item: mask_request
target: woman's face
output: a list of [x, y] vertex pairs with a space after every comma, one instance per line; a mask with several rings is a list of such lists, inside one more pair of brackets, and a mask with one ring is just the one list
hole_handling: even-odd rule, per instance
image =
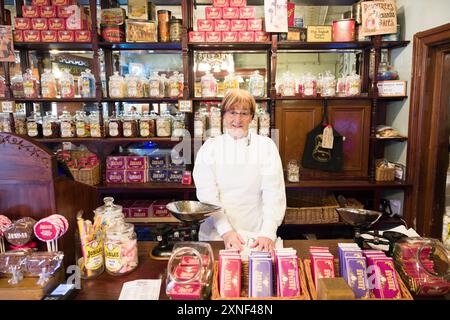
[[241, 106], [233, 106], [226, 112], [224, 116], [224, 120], [227, 131], [233, 138], [238, 139], [243, 137], [247, 135], [248, 131], [248, 127], [252, 120], [252, 116], [251, 112], [249, 108], [244, 108]]

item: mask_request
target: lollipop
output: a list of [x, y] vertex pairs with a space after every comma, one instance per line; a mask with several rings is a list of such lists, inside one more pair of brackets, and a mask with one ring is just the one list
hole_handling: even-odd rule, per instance
[[0, 253], [2, 253], [6, 251], [5, 249], [4, 240], [4, 231], [8, 226], [12, 224], [11, 220], [7, 217], [3, 215], [0, 215]]
[[65, 234], [68, 228], [68, 222], [66, 218], [60, 215], [55, 214], [48, 217], [42, 219], [37, 222], [34, 226], [34, 232], [37, 238], [47, 244], [47, 251], [52, 252], [58, 251], [58, 244], [57, 240], [63, 235]]

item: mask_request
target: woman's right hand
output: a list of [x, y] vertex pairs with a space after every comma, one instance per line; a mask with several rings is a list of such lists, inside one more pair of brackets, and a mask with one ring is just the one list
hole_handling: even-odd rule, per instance
[[222, 237], [224, 241], [226, 250], [227, 249], [239, 249], [237, 250], [241, 251], [244, 249], [243, 244], [245, 243], [242, 237], [237, 232], [233, 231], [227, 231]]

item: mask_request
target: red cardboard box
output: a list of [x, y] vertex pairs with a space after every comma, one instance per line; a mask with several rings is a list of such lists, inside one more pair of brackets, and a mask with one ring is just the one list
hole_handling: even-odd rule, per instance
[[205, 16], [207, 20], [214, 19], [222, 19], [222, 8], [212, 7], [205, 7]]
[[194, 31], [190, 31], [189, 34], [189, 42], [204, 42], [205, 40], [205, 32]]
[[136, 170], [147, 169], [148, 167], [148, 157], [144, 156], [126, 156], [126, 169], [132, 170]]
[[238, 42], [238, 32], [236, 31], [230, 31], [226, 32], [222, 32], [222, 42]]
[[256, 31], [255, 34], [255, 42], [266, 42], [270, 41], [270, 34], [263, 31]]
[[58, 33], [58, 42], [74, 42], [74, 32], [72, 31], [63, 30], [61, 31], [57, 31]]
[[208, 42], [221, 42], [221, 32], [217, 32], [213, 31], [214, 32], [205, 32], [205, 41]]
[[148, 171], [144, 169], [139, 169], [141, 170], [126, 170], [125, 173], [125, 182], [128, 183], [145, 183], [148, 181], [148, 177], [147, 173]]
[[255, 19], [256, 17], [256, 11], [254, 6], [248, 6], [244, 7], [240, 7], [239, 10], [239, 19]]
[[219, 20], [214, 20], [214, 31], [218, 31], [222, 32], [226, 31], [230, 31], [231, 24], [230, 20], [226, 20], [218, 19]]
[[69, 5], [64, 5], [62, 6], [58, 6], [57, 9], [57, 17], [62, 18], [67, 18], [72, 15], [73, 15], [73, 12]]
[[22, 42], [24, 41], [23, 34], [23, 30], [13, 30], [13, 41], [16, 42]]
[[254, 32], [252, 31], [242, 31], [238, 32], [238, 42], [254, 42], [255, 37], [254, 36]]
[[262, 18], [258, 18], [260, 19], [251, 19], [247, 20], [247, 30], [250, 31], [263, 31], [263, 22]]
[[214, 20], [200, 19], [198, 19], [197, 22], [197, 27], [198, 31], [214, 31]]
[[231, 31], [247, 31], [247, 20], [231, 20], [230, 32]]
[[125, 170], [126, 168], [126, 157], [124, 156], [108, 156], [106, 159], [106, 169], [119, 170]]
[[46, 6], [50, 5], [50, 0], [32, 0], [32, 5], [35, 6]]
[[26, 18], [38, 18], [40, 17], [39, 8], [40, 7], [36, 6], [22, 5], [22, 16]]
[[145, 218], [150, 217], [151, 207], [153, 201], [147, 200], [139, 200], [134, 202], [132, 206], [130, 207], [129, 216], [131, 218]]
[[31, 19], [29, 18], [22, 18], [16, 17], [14, 20], [15, 31], [16, 30], [31, 30]]
[[230, 7], [243, 7], [247, 5], [247, 1], [245, 0], [230, 0]]
[[48, 30], [48, 20], [45, 18], [33, 18], [31, 19], [32, 29], [35, 30]]
[[159, 217], [165, 217], [170, 216], [170, 213], [166, 207], [167, 204], [173, 201], [174, 200], [156, 200], [158, 201], [154, 201], [151, 205], [151, 209], [150, 211], [152, 216]]
[[57, 31], [53, 30], [43, 30], [45, 31], [41, 31], [41, 38], [42, 42], [57, 42], [58, 40]]
[[216, 7], [228, 7], [229, 5], [229, 0], [213, 0], [213, 6]]
[[41, 42], [40, 31], [36, 30], [24, 30], [23, 33], [24, 42]]
[[51, 30], [65, 30], [65, 19], [61, 18], [49, 18], [48, 21], [48, 29]]
[[55, 6], [41, 6], [39, 10], [40, 14], [40, 17], [47, 18], [56, 18], [57, 16], [57, 7]]
[[57, 6], [62, 6], [75, 4], [77, 2], [74, 0], [52, 0], [52, 5]]
[[92, 41], [91, 32], [92, 31], [86, 30], [77, 30], [73, 33], [75, 33], [75, 42], [90, 42]]
[[294, 23], [295, 9], [295, 3], [289, 2], [287, 3], [288, 17], [288, 27], [294, 27]]
[[222, 9], [222, 18], [225, 19], [239, 19], [239, 8], [235, 7], [227, 7]]
[[125, 170], [106, 170], [106, 182], [112, 184], [121, 184], [125, 183]]

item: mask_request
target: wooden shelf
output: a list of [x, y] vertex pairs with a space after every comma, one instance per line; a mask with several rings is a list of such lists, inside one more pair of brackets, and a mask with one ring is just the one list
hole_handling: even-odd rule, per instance
[[[223, 99], [223, 97], [195, 97], [190, 99], [190, 100], [195, 101], [208, 101], [221, 102]], [[256, 97], [255, 96], [255, 101], [260, 102], [270, 101], [271, 100], [270, 98]]]
[[174, 144], [178, 143], [182, 140], [178, 138], [171, 139], [171, 138], [156, 137], [150, 138], [152, 137], [148, 138], [37, 138], [33, 140], [42, 143], [62, 143], [62, 142], [81, 143], [97, 142], [106, 143], [115, 143], [119, 144], [122, 143], [145, 142], [151, 141], [157, 143], [174, 143]]
[[277, 100], [353, 100], [368, 99], [372, 99], [372, 96], [371, 96], [367, 94], [361, 94], [363, 95], [353, 96], [336, 96], [324, 97], [320, 96], [312, 97], [304, 97], [299, 95], [293, 96], [278, 96], [274, 99]]
[[148, 191], [162, 191], [162, 192], [170, 190], [175, 191], [195, 191], [195, 185], [186, 185], [175, 183], [149, 183], [131, 184], [103, 184], [96, 186], [96, 187], [99, 192], [106, 193], [108, 192], [111, 193], [132, 192], [139, 191], [143, 192]]
[[297, 183], [292, 183], [286, 182], [286, 190], [307, 189], [340, 189], [338, 190], [347, 189], [349, 190], [354, 189], [399, 189], [406, 188], [412, 185], [402, 181], [371, 182], [367, 180], [336, 180], [332, 181], [328, 180], [304, 180]]
[[408, 96], [394, 96], [390, 97], [384, 96], [377, 96], [376, 99], [381, 100], [399, 101], [401, 101], [408, 98]]
[[98, 99], [94, 98], [13, 98], [13, 101], [14, 99], [16, 103], [21, 103], [32, 102], [36, 103], [43, 102], [54, 102], [58, 103], [67, 102], [78, 102], [83, 103], [94, 102], [98, 102]]
[[147, 218], [125, 218], [125, 222], [132, 223], [183, 223], [174, 217], [149, 217]]
[[411, 42], [409, 41], [382, 41], [381, 44], [381, 48], [386, 49], [391, 49], [405, 47]]
[[311, 42], [289, 41], [279, 41], [278, 44], [277, 49], [282, 50], [348, 50], [350, 49], [355, 50], [359, 50], [367, 48], [371, 46], [372, 42], [368, 41], [360, 42], [356, 41], [350, 42]]
[[193, 50], [214, 51], [219, 51], [223, 50], [230, 51], [263, 51], [267, 50], [271, 48], [271, 42], [263, 42], [259, 43], [253, 42], [219, 42], [215, 43], [205, 42], [191, 42], [187, 45]]
[[109, 102], [128, 103], [178, 103], [178, 98], [160, 98], [145, 97], [143, 98], [102, 98], [102, 102]]
[[169, 42], [165, 43], [157, 42], [152, 43], [144, 42], [122, 42], [118, 43], [108, 42], [99, 42], [99, 47], [106, 49], [117, 50], [142, 50], [165, 51], [173, 51], [181, 53], [182, 47], [181, 42]]
[[370, 139], [382, 142], [403, 142], [408, 140], [408, 138], [406, 137], [391, 137], [385, 138], [373, 136], [371, 136]]
[[77, 43], [75, 42], [63, 43], [29, 42], [14, 42], [14, 48], [18, 50], [52, 50], [54, 49], [68, 51], [93, 51], [93, 46], [91, 42], [87, 43]]

